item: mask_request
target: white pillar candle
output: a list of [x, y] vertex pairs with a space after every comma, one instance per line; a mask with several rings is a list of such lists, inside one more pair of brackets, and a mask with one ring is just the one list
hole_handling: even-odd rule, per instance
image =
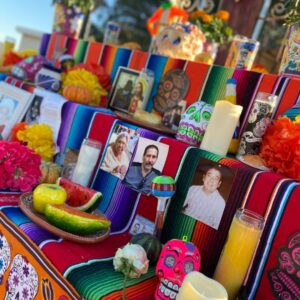
[[225, 288], [221, 284], [214, 280], [207, 277], [199, 272], [190, 272], [185, 278], [182, 285], [179, 290], [176, 300], [227, 300], [228, 296]]
[[235, 105], [227, 101], [223, 100], [216, 101], [216, 103], [210, 120], [206, 129], [204, 137], [199, 148], [220, 155], [226, 155], [234, 132], [239, 120], [243, 107], [238, 105]]
[[76, 165], [75, 169], [72, 176], [72, 181], [73, 181], [84, 186], [88, 186], [100, 153], [101, 147], [101, 143], [98, 142], [93, 140], [87, 139], [85, 139], [82, 144], [80, 150], [78, 159]]

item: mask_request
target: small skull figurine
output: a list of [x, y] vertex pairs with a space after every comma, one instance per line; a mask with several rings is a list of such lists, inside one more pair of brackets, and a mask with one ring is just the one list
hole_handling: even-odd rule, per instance
[[188, 108], [182, 116], [181, 121], [180, 121], [176, 138], [194, 146], [199, 146], [204, 136], [205, 131], [212, 114], [213, 110], [213, 106], [202, 101], [198, 101], [188, 107]]
[[193, 271], [199, 271], [200, 267], [201, 260], [199, 252], [197, 248], [194, 244], [180, 240], [174, 239], [176, 240], [171, 240], [165, 244], [160, 255], [156, 268], [156, 273], [159, 278], [160, 282], [156, 289], [155, 295], [155, 299], [158, 300], [164, 299], [169, 300], [169, 299], [174, 300], [175, 299], [185, 277], [189, 273]]

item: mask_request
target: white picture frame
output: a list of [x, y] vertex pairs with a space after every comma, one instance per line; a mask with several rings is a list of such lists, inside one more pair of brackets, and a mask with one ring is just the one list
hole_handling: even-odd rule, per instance
[[11, 85], [5, 82], [0, 82], [0, 132], [3, 138], [3, 139], [7, 140], [10, 134], [12, 127], [23, 119], [28, 108], [33, 98], [33, 94], [19, 88]]

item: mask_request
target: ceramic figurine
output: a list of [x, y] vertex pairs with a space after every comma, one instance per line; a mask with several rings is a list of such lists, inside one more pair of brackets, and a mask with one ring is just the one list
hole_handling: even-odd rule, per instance
[[158, 300], [164, 299], [165, 300], [174, 300], [176, 297], [184, 279], [186, 275], [193, 271], [199, 271], [201, 262], [200, 254], [197, 248], [193, 243], [177, 239], [174, 239], [167, 242], [164, 246], [160, 255], [158, 262], [156, 266], [156, 273], [159, 278], [160, 282], [156, 289], [155, 294], [155, 299]]
[[198, 101], [188, 107], [188, 108], [182, 116], [181, 121], [180, 121], [176, 138], [189, 144], [196, 146], [200, 145], [204, 135], [207, 126], [212, 114], [213, 110], [213, 106], [202, 101]]

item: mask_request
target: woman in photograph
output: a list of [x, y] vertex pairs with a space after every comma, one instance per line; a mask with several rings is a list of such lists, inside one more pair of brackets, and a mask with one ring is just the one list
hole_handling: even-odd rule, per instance
[[129, 112], [134, 113], [137, 109], [140, 105], [141, 106], [143, 99], [143, 86], [141, 82], [138, 82], [135, 87], [134, 94], [131, 100], [130, 109], [129, 107]]
[[127, 153], [126, 153], [128, 141], [129, 138], [127, 133], [125, 132], [121, 132], [117, 137], [115, 141], [115, 142], [108, 146], [101, 168], [102, 169], [116, 176], [121, 179], [123, 179], [127, 171], [129, 164], [129, 158]]

